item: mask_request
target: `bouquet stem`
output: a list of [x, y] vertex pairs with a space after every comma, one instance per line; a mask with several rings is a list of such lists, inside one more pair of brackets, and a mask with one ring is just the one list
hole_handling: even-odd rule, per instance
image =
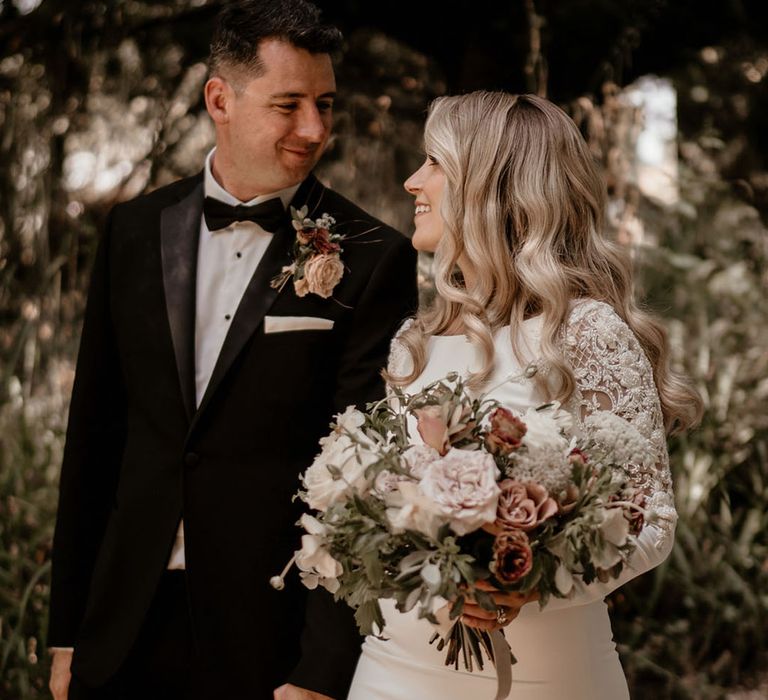
[[497, 689], [496, 700], [506, 698], [511, 688], [512, 676], [510, 667], [517, 662], [501, 630], [490, 632], [465, 625], [461, 622], [455, 622], [451, 628], [447, 636], [443, 637], [436, 631], [430, 640], [430, 644], [436, 643], [436, 648], [440, 651], [447, 648], [445, 664], [459, 670], [459, 659], [461, 655], [464, 669], [472, 673], [475, 663], [479, 670], [483, 670], [484, 666], [483, 654], [487, 656], [495, 666], [497, 673]]

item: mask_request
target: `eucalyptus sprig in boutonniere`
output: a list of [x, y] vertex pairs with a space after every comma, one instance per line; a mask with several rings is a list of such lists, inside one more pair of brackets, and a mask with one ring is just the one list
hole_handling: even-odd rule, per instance
[[340, 258], [344, 236], [334, 232], [335, 219], [327, 213], [315, 220], [306, 217], [309, 209], [305, 206], [298, 210], [291, 206], [292, 224], [297, 233], [292, 252], [293, 263], [283, 267], [281, 272], [271, 280], [271, 287], [281, 290], [292, 277], [296, 295], [302, 297], [310, 293], [316, 294], [323, 298], [329, 298], [344, 273], [344, 266]]

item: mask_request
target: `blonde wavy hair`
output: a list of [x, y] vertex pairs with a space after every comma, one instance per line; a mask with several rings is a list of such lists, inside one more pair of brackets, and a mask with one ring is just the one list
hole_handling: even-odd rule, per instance
[[[461, 330], [481, 353], [483, 367], [468, 378], [470, 386], [479, 387], [489, 378], [494, 366], [493, 332], [511, 324], [511, 344], [519, 360], [524, 356], [513, 331], [525, 320], [539, 314], [542, 318], [541, 355], [550, 368], [546, 378], [535, 378], [547, 399], [567, 402], [576, 388], [573, 370], [563, 354], [562, 335], [573, 299], [588, 298], [608, 303], [634, 332], [651, 362], [667, 431], [673, 432], [692, 426], [700, 419], [703, 402], [687, 380], [670, 369], [668, 340], [663, 325], [639, 308], [634, 299], [631, 264], [626, 250], [603, 237], [606, 189], [586, 144], [572, 120], [554, 104], [536, 96], [480, 91], [465, 95], [438, 98], [431, 104], [424, 135], [426, 154], [441, 166], [445, 179], [440, 212], [444, 222], [444, 232], [435, 252], [436, 299], [399, 338], [412, 358], [413, 371], [405, 376], [386, 375], [387, 382], [402, 386], [414, 381], [425, 367], [427, 338]], [[458, 263], [472, 283], [468, 287], [456, 272]]]

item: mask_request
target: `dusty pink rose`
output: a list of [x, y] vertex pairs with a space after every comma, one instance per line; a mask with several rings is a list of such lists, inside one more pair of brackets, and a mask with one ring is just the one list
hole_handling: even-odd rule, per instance
[[344, 271], [344, 266], [337, 254], [323, 254], [312, 257], [304, 266], [304, 278], [308, 286], [308, 291], [324, 298], [330, 297], [334, 288], [342, 278]]
[[529, 532], [554, 515], [558, 512], [558, 506], [555, 500], [550, 497], [546, 489], [541, 485], [531, 482], [522, 483], [509, 479], [505, 479], [498, 485], [501, 489], [497, 512], [497, 525], [510, 527]]
[[448, 519], [451, 528], [459, 535], [464, 535], [494, 521], [497, 509], [499, 490], [497, 483], [499, 472], [492, 456], [481, 451], [460, 450], [453, 448], [443, 457], [432, 462], [427, 468], [426, 472], [419, 485], [419, 489], [434, 505], [435, 511]]
[[417, 428], [420, 435], [425, 444], [434, 449], [442, 456], [446, 454], [450, 446], [448, 426], [442, 406], [432, 405], [414, 410], [417, 420]]
[[519, 447], [527, 429], [526, 425], [510, 411], [502, 406], [493, 411], [490, 417], [491, 428], [486, 437], [486, 447], [491, 454], [507, 455]]
[[493, 560], [490, 567], [496, 578], [503, 583], [514, 584], [530, 572], [533, 564], [533, 555], [528, 537], [523, 531], [515, 529], [504, 529], [496, 536], [493, 546]]
[[294, 283], [294, 288], [295, 292], [298, 297], [302, 297], [306, 296], [309, 292], [309, 286], [305, 278], [298, 279]]

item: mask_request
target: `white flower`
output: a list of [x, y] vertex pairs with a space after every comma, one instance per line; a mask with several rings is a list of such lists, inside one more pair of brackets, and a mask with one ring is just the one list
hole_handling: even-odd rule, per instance
[[560, 409], [558, 404], [554, 404], [551, 408], [539, 410], [530, 407], [522, 418], [527, 430], [522, 442], [530, 447], [536, 447], [557, 440], [568, 441], [562, 433], [568, 433], [572, 430], [573, 420], [569, 413]]
[[365, 469], [379, 459], [378, 454], [364, 445], [356, 444], [346, 435], [335, 432], [320, 441], [322, 451], [303, 475], [302, 481], [307, 493], [305, 499], [311, 508], [322, 511], [326, 510], [329, 506], [343, 499], [353, 492], [361, 492], [366, 486]]
[[519, 482], [536, 482], [552, 493], [559, 493], [571, 483], [572, 468], [568, 460], [568, 456], [573, 446], [568, 434], [572, 429], [572, 417], [555, 406], [541, 411], [530, 408], [522, 418], [527, 427], [520, 449], [511, 454], [511, 465], [507, 471], [507, 475]]
[[564, 596], [568, 596], [572, 591], [574, 584], [573, 576], [564, 564], [560, 562], [556, 571], [554, 579], [557, 590]]
[[632, 464], [642, 466], [651, 466], [655, 460], [654, 453], [649, 441], [639, 433], [637, 429], [626, 420], [609, 411], [598, 411], [587, 417], [584, 422], [584, 428], [591, 439], [601, 448], [607, 451], [611, 461], [621, 465]]
[[439, 529], [447, 520], [439, 506], [422, 492], [417, 483], [410, 481], [400, 481], [396, 493], [389, 495], [387, 500], [392, 505], [387, 510], [387, 517], [393, 532], [398, 534], [406, 530], [419, 532], [431, 538], [435, 538]]
[[297, 567], [301, 570], [301, 578], [304, 585], [309, 589], [313, 589], [320, 585], [333, 594], [339, 587], [338, 577], [343, 573], [342, 565], [332, 557], [325, 544], [326, 527], [312, 516], [304, 514], [300, 521], [308, 534], [302, 535], [302, 548], [295, 553]]
[[410, 447], [402, 454], [403, 460], [413, 476], [419, 479], [423, 478], [430, 464], [440, 458], [439, 453], [435, 449], [424, 444], [418, 444]]
[[463, 535], [473, 531], [485, 524], [495, 521], [498, 499], [500, 492], [497, 482], [499, 472], [491, 455], [485, 452], [450, 449], [446, 455], [430, 464], [419, 486], [420, 490], [437, 505], [440, 513], [447, 517], [451, 527], [457, 534]]
[[354, 405], [351, 405], [346, 408], [344, 412], [339, 414], [335, 417], [336, 424], [340, 430], [352, 433], [357, 433], [364, 424], [365, 420], [365, 416], [363, 413], [356, 409]]
[[[410, 446], [402, 455], [403, 466], [407, 468], [411, 475], [418, 480], [422, 478], [430, 464], [441, 456], [435, 449], [423, 444]], [[387, 494], [397, 490], [401, 482], [410, 480], [407, 476], [394, 473], [388, 470], [384, 470], [379, 473], [375, 481], [375, 489], [381, 494]]]
[[597, 568], [607, 570], [611, 568], [622, 559], [621, 551], [616, 547], [606, 541], [603, 548], [593, 554], [593, 563]]
[[625, 516], [622, 508], [610, 508], [605, 511], [603, 519], [599, 526], [599, 530], [606, 541], [618, 547], [625, 545], [629, 534], [630, 523]]

